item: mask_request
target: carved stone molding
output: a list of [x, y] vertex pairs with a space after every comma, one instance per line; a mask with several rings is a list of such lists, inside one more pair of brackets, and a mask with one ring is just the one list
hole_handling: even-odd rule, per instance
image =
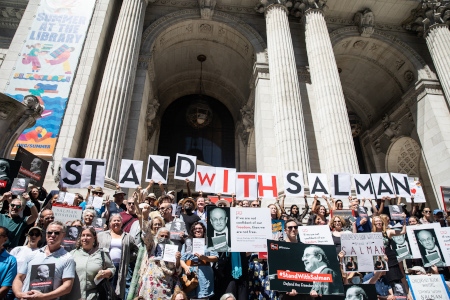
[[364, 11], [356, 13], [354, 19], [355, 24], [359, 27], [359, 31], [362, 37], [369, 37], [374, 33], [375, 27], [375, 17], [373, 12], [369, 9], [365, 9]]
[[422, 100], [424, 96], [428, 94], [437, 95], [443, 95], [443, 91], [439, 81], [435, 80], [420, 80], [416, 85], [406, 92], [402, 98], [408, 107], [415, 105], [418, 101]]
[[311, 79], [308, 65], [303, 67], [299, 67], [297, 70], [299, 81], [302, 82], [311, 83]]
[[255, 7], [255, 11], [262, 13], [266, 12], [267, 9], [274, 5], [282, 5], [286, 10], [289, 16], [297, 18], [302, 18], [306, 14], [308, 10], [319, 10], [325, 12], [327, 9], [326, 1], [320, 0], [302, 0], [298, 1], [290, 0], [261, 0]]
[[198, 0], [198, 2], [200, 10], [200, 14], [202, 19], [211, 20], [214, 13], [214, 9], [216, 5], [216, 0]]
[[156, 128], [158, 127], [159, 121], [157, 118], [157, 113], [160, 106], [159, 102], [156, 98], [152, 98], [154, 99], [149, 100], [147, 107], [147, 113], [146, 117], [147, 127], [147, 139], [150, 140]]
[[238, 124], [237, 128], [237, 132], [240, 136], [245, 146], [247, 147], [250, 134], [254, 127], [254, 109], [251, 105], [245, 104], [240, 110], [241, 116], [241, 120]]
[[256, 80], [261, 79], [259, 78], [270, 79], [269, 67], [268, 63], [255, 63], [253, 68], [253, 72], [250, 81], [250, 88], [254, 88]]
[[404, 22], [404, 26], [406, 30], [409, 30], [417, 33], [418, 36], [426, 36], [430, 29], [434, 26], [442, 25], [447, 27], [450, 26], [450, 0], [422, 0], [422, 2], [416, 9], [412, 11], [410, 18]]

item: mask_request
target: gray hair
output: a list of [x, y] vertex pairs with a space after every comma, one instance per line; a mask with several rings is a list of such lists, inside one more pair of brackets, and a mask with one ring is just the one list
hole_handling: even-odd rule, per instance
[[50, 223], [47, 228], [53, 225], [61, 226], [62, 228], [62, 232], [65, 233], [66, 231], [66, 226], [60, 221], [54, 221]]
[[156, 236], [159, 236], [159, 233], [164, 231], [165, 232], [169, 232], [170, 234], [170, 230], [165, 227], [160, 227], [162, 228], [159, 228], [156, 234]]
[[94, 209], [85, 209], [83, 212], [83, 218], [85, 217], [87, 213], [91, 213], [94, 217], [97, 215]]
[[111, 220], [114, 218], [119, 218], [122, 223], [123, 219], [122, 216], [118, 213], [114, 213], [112, 214], [111, 214], [109, 219], [109, 223], [111, 223]]
[[220, 297], [220, 300], [227, 300], [229, 298], [233, 298], [231, 299], [236, 300], [235, 296], [231, 293], [227, 293], [223, 295]]
[[[363, 300], [367, 300], [369, 299], [365, 291], [359, 286], [351, 286], [351, 287], [347, 289], [347, 294], [349, 290], [354, 289], [356, 290], [357, 294], [357, 296], [363, 296]], [[222, 300], [221, 298], [220, 300]]]

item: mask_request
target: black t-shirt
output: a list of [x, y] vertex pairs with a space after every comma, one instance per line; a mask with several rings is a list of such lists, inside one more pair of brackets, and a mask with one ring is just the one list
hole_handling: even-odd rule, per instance
[[183, 213], [181, 215], [186, 226], [186, 230], [188, 234], [190, 234], [190, 230], [192, 225], [196, 222], [201, 220], [199, 216], [193, 213], [189, 214]]

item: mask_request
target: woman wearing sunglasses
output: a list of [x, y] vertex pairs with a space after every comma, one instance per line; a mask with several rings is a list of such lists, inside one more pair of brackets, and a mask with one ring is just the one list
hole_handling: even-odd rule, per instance
[[31, 253], [34, 251], [39, 249], [39, 242], [41, 241], [42, 237], [42, 229], [38, 227], [34, 227], [30, 228], [27, 235], [28, 237], [28, 243], [26, 246], [22, 246], [16, 247], [10, 251], [10, 254], [15, 257], [16, 257], [18, 270], [20, 270], [22, 265], [29, 259]]

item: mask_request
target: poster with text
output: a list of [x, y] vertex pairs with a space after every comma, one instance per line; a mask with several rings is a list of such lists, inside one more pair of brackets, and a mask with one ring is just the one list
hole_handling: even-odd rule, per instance
[[[425, 203], [426, 201], [422, 185], [418, 177], [408, 177], [409, 186], [410, 186], [411, 195], [414, 199], [414, 203]], [[412, 199], [406, 198], [406, 202], [410, 203]]]
[[81, 220], [82, 216], [82, 208], [80, 207], [75, 207], [73, 206], [69, 207], [58, 204], [53, 204], [52, 206], [52, 210], [54, 214], [55, 218], [55, 221], [60, 221], [64, 224], [66, 225], [76, 220]]
[[300, 243], [291, 243], [279, 241], [267, 240], [270, 290], [289, 292], [294, 289], [301, 294], [309, 294], [313, 290], [322, 295], [343, 295], [344, 291], [339, 263], [336, 257], [335, 245], [308, 245]]
[[262, 252], [266, 251], [266, 240], [272, 238], [272, 225], [269, 208], [256, 208], [252, 209], [237, 207], [207, 207], [207, 244], [208, 248], [221, 252]]
[[446, 186], [441, 186], [442, 199], [443, 201], [445, 211], [449, 211], [450, 209], [450, 187]]
[[23, 101], [25, 95], [32, 95], [37, 97], [44, 110], [34, 126], [25, 130], [20, 136], [11, 153], [16, 154], [19, 146], [20, 146], [39, 156], [49, 156], [53, 154], [57, 138], [59, 134], [63, 117], [85, 39], [96, 0], [51, 1], [47, 0], [41, 0], [28, 31], [25, 36], [23, 45], [9, 79], [9, 83], [5, 91], [7, 95], [21, 102]]
[[450, 292], [447, 286], [443, 275], [407, 275], [406, 277], [412, 296], [414, 300], [425, 300], [450, 299]]
[[25, 192], [27, 191], [28, 186], [30, 179], [28, 178], [14, 178], [14, 179], [13, 183], [11, 187], [11, 191], [12, 195], [17, 195], [15, 196], [21, 195]]
[[54, 286], [55, 268], [55, 263], [46, 263], [48, 264], [32, 265], [31, 264], [30, 281], [28, 290], [33, 290], [38, 291], [41, 293], [48, 293], [54, 290]]
[[370, 272], [377, 270], [376, 265], [387, 265], [384, 259], [384, 246], [382, 233], [360, 233], [356, 234], [341, 234], [341, 248], [345, 253], [345, 259], [344, 270], [351, 272], [355, 271], [360, 272]]
[[332, 237], [331, 232], [328, 225], [318, 225], [316, 226], [307, 226], [299, 227], [298, 231], [299, 233], [300, 241], [305, 244], [313, 244], [330, 245], [334, 245]]

